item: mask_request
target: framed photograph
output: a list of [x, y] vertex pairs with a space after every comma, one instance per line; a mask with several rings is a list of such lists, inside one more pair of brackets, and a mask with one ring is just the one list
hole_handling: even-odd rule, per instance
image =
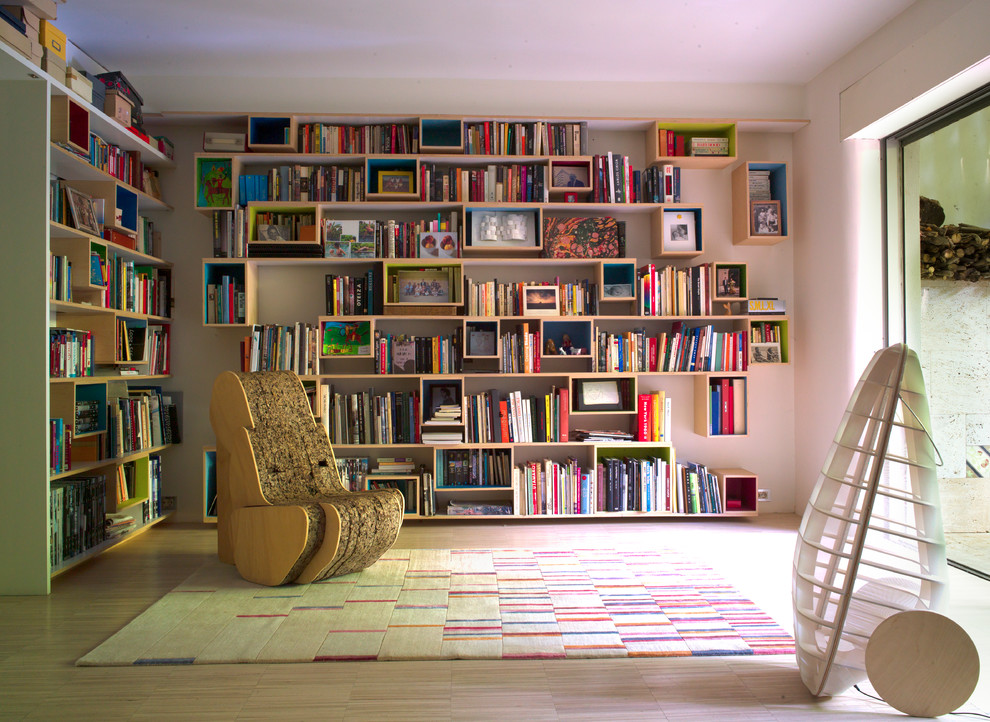
[[782, 363], [780, 344], [777, 342], [750, 343], [751, 355], [751, 363], [756, 364], [777, 364]]
[[329, 258], [347, 258], [351, 257], [351, 249], [352, 243], [345, 241], [326, 241], [324, 248], [324, 257]]
[[496, 332], [493, 330], [471, 330], [468, 335], [468, 356], [496, 356]]
[[440, 230], [439, 232], [422, 232], [419, 236], [419, 257], [428, 258], [455, 258], [458, 254], [458, 234]]
[[427, 304], [450, 303], [449, 277], [447, 272], [443, 270], [399, 270], [396, 275], [399, 303]]
[[767, 201], [752, 201], [750, 205], [751, 231], [752, 235], [777, 236], [781, 235], [780, 200], [769, 200]]
[[430, 419], [434, 418], [442, 407], [446, 407], [448, 413], [443, 415], [449, 416], [449, 420], [454, 421], [460, 420], [461, 398], [461, 389], [458, 383], [434, 383], [429, 386], [428, 409]]
[[743, 283], [741, 266], [716, 266], [716, 287], [714, 297], [719, 299], [736, 298], [742, 298], [742, 289]]
[[65, 186], [70, 211], [74, 227], [95, 236], [101, 236], [101, 231], [98, 223], [93, 201], [91, 197], [69, 186]]
[[288, 225], [265, 224], [260, 223], [257, 229], [257, 240], [262, 241], [269, 241], [273, 242], [282, 241], [290, 241], [291, 229]]
[[589, 187], [589, 170], [587, 165], [568, 165], [554, 164], [552, 181], [554, 188], [585, 188]]
[[378, 193], [409, 193], [413, 192], [413, 177], [414, 175], [412, 171], [391, 170], [384, 170], [378, 172]]
[[617, 380], [603, 380], [579, 379], [575, 381], [576, 387], [575, 400], [577, 411], [622, 411], [622, 398]]
[[697, 251], [695, 211], [663, 211], [663, 251], [668, 252], [690, 252]]
[[535, 286], [523, 286], [523, 316], [560, 316], [558, 286], [533, 285]]
[[622, 283], [612, 283], [610, 284], [603, 284], [603, 294], [606, 299], [611, 298], [630, 298], [634, 297], [632, 284]]

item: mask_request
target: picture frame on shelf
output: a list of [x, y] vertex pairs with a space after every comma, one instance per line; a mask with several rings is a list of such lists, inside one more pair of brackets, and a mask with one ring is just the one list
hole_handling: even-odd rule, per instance
[[351, 258], [351, 249], [352, 243], [348, 241], [327, 241], [324, 246], [324, 258]]
[[258, 224], [257, 237], [259, 241], [277, 242], [282, 241], [290, 241], [291, 229], [290, 225], [266, 224]]
[[697, 251], [695, 211], [664, 211], [663, 218], [663, 247], [665, 252], [690, 252]]
[[742, 298], [742, 269], [738, 266], [725, 265], [727, 266], [716, 266], [716, 291], [715, 296], [720, 299]]
[[522, 286], [522, 311], [524, 316], [560, 316], [560, 309], [558, 287], [545, 285]]
[[[461, 389], [459, 384], [455, 383], [431, 383], [429, 386], [429, 397], [428, 401], [429, 415], [429, 419], [433, 419], [440, 408], [445, 407], [460, 406], [461, 402]], [[451, 418], [450, 421], [460, 421], [462, 416], [458, 413], [456, 418]]]
[[634, 296], [632, 284], [622, 283], [610, 283], [608, 284], [603, 284], [603, 295], [606, 299], [623, 298], [630, 298]]
[[781, 236], [781, 205], [779, 200], [762, 200], [760, 201], [751, 201], [750, 210], [751, 233], [755, 236]]
[[552, 180], [554, 188], [567, 188], [571, 187], [580, 188], [585, 188], [590, 186], [589, 179], [589, 169], [587, 165], [571, 165], [555, 164], [553, 170], [553, 175]]
[[782, 356], [779, 342], [761, 342], [757, 343], [750, 343], [751, 364], [778, 364], [782, 363]]
[[623, 411], [621, 394], [618, 381], [614, 379], [608, 380], [579, 379], [575, 381], [575, 403], [577, 411]]
[[496, 355], [496, 332], [493, 330], [487, 330], [479, 329], [477, 330], [471, 330], [468, 335], [468, 356], [492, 356]]
[[414, 304], [433, 304], [450, 302], [450, 278], [445, 270], [398, 270], [396, 275], [398, 302]]
[[72, 221], [75, 228], [95, 236], [102, 236], [92, 197], [70, 186], [65, 186]]
[[428, 258], [456, 258], [458, 254], [458, 233], [443, 231], [432, 231], [419, 233], [419, 257]]
[[371, 324], [367, 321], [329, 321], [324, 323], [322, 331], [322, 356], [350, 355], [366, 356], [371, 354]]
[[409, 193], [413, 192], [413, 172], [401, 170], [382, 170], [378, 172], [378, 193]]

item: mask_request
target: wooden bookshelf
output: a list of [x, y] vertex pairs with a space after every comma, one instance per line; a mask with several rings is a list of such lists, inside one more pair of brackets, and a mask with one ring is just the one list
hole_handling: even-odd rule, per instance
[[[398, 455], [411, 459], [420, 473], [398, 478], [417, 502], [406, 517], [444, 520], [553, 518], [617, 518], [755, 514], [755, 473], [707, 471], [711, 506], [691, 508], [681, 459], [675, 453], [677, 439], [614, 442], [593, 433], [616, 430], [637, 438], [640, 396], [675, 388], [667, 398], [679, 433], [695, 433], [706, 445], [747, 436], [750, 371], [747, 341], [757, 318], [744, 314], [757, 258], [731, 253], [721, 211], [708, 223], [705, 204], [692, 196], [692, 173], [719, 174], [741, 158], [736, 120], [559, 119], [431, 116], [421, 117], [296, 116], [297, 129], [322, 124], [350, 137], [392, 123], [419, 135], [417, 153], [360, 152], [340, 145], [327, 153], [299, 152], [313, 144], [313, 136], [290, 139], [291, 149], [226, 155], [234, 208], [210, 209], [197, 202], [196, 211], [219, 215], [232, 231], [214, 242], [227, 250], [203, 261], [204, 310], [209, 286], [226, 273], [243, 296], [244, 319], [217, 322], [204, 311], [206, 326], [253, 329], [263, 314], [260, 291], [269, 268], [295, 267], [309, 279], [322, 272], [364, 300], [344, 313], [297, 320], [321, 329], [317, 372], [301, 375], [311, 392], [315, 416], [325, 425], [339, 460]], [[643, 202], [618, 182], [613, 196], [602, 192], [600, 171], [610, 142], [596, 140], [596, 130], [644, 149], [645, 164], [613, 152], [614, 169], [628, 174], [671, 163], [691, 172], [682, 177], [684, 202]], [[278, 257], [253, 257], [250, 245], [234, 243], [235, 233], [252, 240], [256, 213], [277, 208], [314, 214], [325, 256], [295, 257], [287, 243]], [[563, 224], [612, 219], [627, 233], [625, 257], [548, 257], [547, 218]], [[606, 510], [605, 497], [575, 501], [585, 472], [616, 458], [667, 474], [664, 501], [655, 475]], [[647, 316], [643, 268], [650, 263], [671, 273], [670, 307]], [[250, 199], [239, 197], [239, 178], [280, 177], [278, 188], [296, 187], [290, 165], [310, 180], [308, 197], [281, 194], [272, 182]], [[732, 433], [713, 424], [712, 391], [724, 378], [734, 392]], [[686, 149], [697, 137], [726, 151], [715, 155], [677, 155], [660, 146], [661, 131], [680, 135]], [[366, 255], [348, 258], [349, 248], [324, 236], [326, 223], [366, 223], [371, 246], [360, 246], [363, 230], [339, 230]], [[361, 350], [323, 352], [324, 336], [360, 324]], [[408, 273], [437, 272], [438, 296], [407, 294], [399, 286]], [[448, 387], [460, 402], [460, 416], [430, 421], [432, 394]], [[520, 426], [504, 438], [499, 416], [481, 411], [511, 398], [519, 402]], [[348, 181], [346, 192], [333, 199], [318, 196], [311, 179], [329, 170]], [[394, 230], [437, 221], [442, 225], [408, 231], [456, 238], [457, 248], [440, 249]], [[565, 468], [569, 486], [549, 486], [524, 476], [536, 462], [558, 476]], [[544, 307], [519, 300], [524, 288], [551, 287], [556, 297]], [[498, 215], [512, 215], [516, 235], [497, 232]], [[450, 483], [449, 475], [463, 473], [458, 454], [467, 460], [470, 483]], [[553, 147], [532, 140], [541, 129], [553, 134]], [[282, 362], [295, 371], [302, 362], [290, 352]], [[540, 194], [522, 185], [524, 171], [527, 185], [546, 180]], [[790, 324], [776, 320], [775, 332], [788, 336]], [[489, 451], [505, 465], [495, 477]], [[561, 437], [561, 404], [566, 411], [568, 433]], [[653, 361], [650, 345], [670, 344]], [[683, 237], [671, 231], [672, 222], [685, 226]], [[444, 514], [460, 506], [475, 513]], [[430, 515], [426, 498], [433, 499], [437, 515]]]
[[[144, 469], [167, 445], [144, 440], [121, 453], [108, 452], [110, 388], [155, 387], [168, 380], [167, 374], [151, 373], [147, 364], [136, 364], [136, 374], [122, 376], [114, 348], [117, 323], [146, 329], [171, 327], [167, 306], [138, 307], [135, 298], [116, 294], [110, 282], [124, 289], [136, 273], [170, 301], [171, 264], [148, 252], [154, 244], [153, 215], [171, 210], [165, 202], [142, 189], [149, 174], [175, 166], [167, 157], [50, 77], [0, 45], [0, 104], [19, 109], [0, 118], [0, 134], [7, 140], [0, 151], [0, 166], [17, 172], [0, 172], [0, 212], [8, 220], [6, 228], [18, 242], [13, 243], [0, 275], [9, 298], [19, 299], [16, 311], [8, 314], [6, 330], [24, 340], [16, 370], [7, 367], [0, 376], [5, 402], [18, 410], [3, 425], [0, 444], [8, 473], [22, 483], [2, 485], [0, 492], [0, 542], [19, 551], [0, 560], [0, 594], [47, 594], [52, 577], [143, 531], [164, 518], [141, 506], [159, 492], [145, 482], [128, 512], [136, 512], [136, 527], [124, 536], [100, 542], [96, 533], [86, 541], [96, 545], [73, 547], [74, 555], [56, 559], [54, 544], [58, 530], [51, 523], [50, 506], [58, 489], [80, 486], [80, 480], [94, 476], [84, 512], [92, 515], [90, 529], [103, 529], [102, 511], [115, 510], [112, 481], [119, 466], [127, 464]], [[104, 225], [146, 237], [148, 246], [127, 246], [80, 228], [67, 216], [52, 217], [64, 198], [50, 191], [53, 178], [102, 203]], [[52, 376], [51, 329], [74, 329], [92, 333], [93, 363], [83, 376]], [[128, 159], [111, 172], [88, 161], [93, 135]], [[65, 297], [50, 293], [49, 272], [57, 260], [74, 271]], [[53, 455], [71, 434], [71, 451], [53, 468]], [[69, 433], [53, 440], [53, 420]], [[95, 421], [83, 417], [96, 409]], [[102, 276], [98, 269], [116, 268]]]

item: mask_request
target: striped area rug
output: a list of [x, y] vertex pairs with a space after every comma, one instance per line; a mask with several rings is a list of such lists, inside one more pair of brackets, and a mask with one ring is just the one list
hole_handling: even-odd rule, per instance
[[232, 567], [212, 561], [95, 650], [78, 660], [79, 666], [297, 662], [354, 660], [519, 659], [750, 655], [793, 654], [794, 641], [781, 627], [712, 571], [673, 551], [469, 549], [394, 549], [363, 572], [307, 585], [267, 588], [243, 581]]

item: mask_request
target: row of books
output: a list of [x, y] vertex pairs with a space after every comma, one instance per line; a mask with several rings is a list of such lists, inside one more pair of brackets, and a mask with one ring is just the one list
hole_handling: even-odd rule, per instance
[[660, 153], [667, 157], [688, 156], [729, 156], [729, 141], [727, 137], [711, 136], [713, 137], [691, 136], [662, 128], [658, 130], [659, 135], [658, 140]]
[[[671, 266], [659, 267], [651, 263], [638, 268], [639, 302], [639, 316], [696, 316], [711, 315], [713, 299], [716, 291], [712, 286], [710, 276], [712, 264], [706, 263], [686, 268]], [[734, 281], [730, 278], [725, 281], [725, 288], [718, 290], [717, 295], [721, 301], [743, 296], [739, 278]], [[727, 267], [726, 271], [738, 270]]]
[[671, 443], [672, 399], [662, 390], [638, 394], [637, 415], [637, 435], [636, 440], [642, 442]]
[[49, 469], [52, 474], [62, 473], [71, 469], [72, 428], [66, 424], [64, 419], [56, 417], [50, 419], [50, 446]]
[[102, 403], [97, 400], [90, 399], [88, 400], [77, 400], [75, 403], [75, 428], [77, 434], [83, 434], [93, 432], [97, 432], [101, 430], [100, 414]]
[[206, 296], [205, 323], [210, 324], [243, 324], [246, 320], [246, 299], [243, 279], [232, 275], [224, 274], [220, 277], [219, 282], [206, 284]]
[[146, 333], [146, 346], [144, 360], [147, 364], [147, 374], [152, 375], [170, 375], [170, 334], [168, 325], [148, 326]]
[[456, 327], [452, 334], [431, 336], [415, 336], [407, 334], [393, 334], [375, 330], [374, 352], [376, 372], [380, 374], [447, 374], [458, 373], [463, 370], [461, 329]]
[[516, 331], [502, 334], [499, 341], [499, 372], [504, 373], [520, 373], [527, 374], [540, 372], [542, 352], [540, 330], [529, 332], [529, 323], [524, 323], [517, 326]]
[[494, 389], [467, 396], [467, 430], [469, 443], [557, 443], [569, 441], [569, 390], [565, 387], [553, 387], [549, 393], [540, 395], [531, 394], [525, 396], [518, 390], [506, 392]]
[[710, 434], [714, 436], [725, 435], [738, 435], [746, 433], [746, 380], [742, 378], [712, 378], [709, 382], [710, 424]]
[[750, 331], [750, 341], [753, 343], [778, 343], [782, 342], [782, 330], [780, 322], [751, 322]]
[[415, 487], [419, 485], [411, 480], [397, 479], [384, 479], [378, 478], [374, 475], [369, 475], [366, 479], [367, 490], [371, 491], [389, 489], [394, 489], [399, 491], [403, 494], [404, 514], [415, 514], [417, 510], [416, 507], [417, 500], [416, 495], [419, 492], [414, 488], [410, 488], [410, 484]]
[[376, 298], [375, 289], [378, 285], [374, 269], [368, 269], [362, 276], [353, 276], [330, 274], [325, 274], [326, 314], [332, 316], [351, 316], [376, 315], [380, 313], [380, 300]]
[[255, 324], [250, 327], [248, 335], [241, 341], [241, 354], [240, 367], [242, 371], [251, 372], [278, 370], [292, 371], [299, 375], [311, 375], [319, 372], [318, 354], [319, 350], [319, 328], [307, 323], [298, 322], [293, 325]]
[[537, 121], [531, 122], [492, 121], [468, 122], [464, 124], [464, 152], [471, 155], [587, 155], [588, 129], [586, 121], [574, 123]]
[[593, 514], [596, 507], [594, 470], [581, 466], [574, 457], [568, 457], [564, 464], [547, 459], [517, 464], [514, 470], [514, 483], [518, 491], [516, 500], [518, 513], [523, 515], [576, 514]]
[[112, 458], [120, 457], [125, 454], [165, 445], [176, 441], [174, 432], [177, 427], [178, 420], [175, 406], [168, 402], [157, 387], [140, 389], [131, 387], [127, 391], [127, 395], [108, 398], [108, 423], [107, 446], [108, 456]]
[[95, 340], [91, 331], [62, 328], [50, 328], [50, 354], [49, 375], [53, 378], [65, 378], [86, 377], [95, 376]]
[[655, 336], [649, 336], [644, 328], [618, 333], [600, 331], [596, 333], [597, 360], [596, 370], [602, 372], [688, 372], [711, 371], [746, 371], [748, 366], [747, 334], [743, 331], [716, 331], [713, 325], [686, 328], [677, 320], [669, 332], [664, 331]]
[[364, 186], [365, 172], [363, 166], [334, 165], [297, 165], [281, 166], [262, 174], [239, 174], [238, 179], [238, 205], [244, 206], [251, 202], [284, 201], [301, 202], [361, 202], [365, 200], [365, 190]]
[[545, 281], [523, 282], [499, 282], [497, 278], [489, 281], [481, 281], [465, 276], [464, 297], [466, 301], [466, 316], [522, 316], [524, 308], [524, 288], [535, 286], [556, 286], [559, 306], [559, 312], [554, 315], [571, 316], [598, 315], [599, 310], [597, 283], [584, 279], [575, 282], [561, 281], [557, 276], [552, 284]]
[[349, 393], [336, 392], [332, 385], [321, 386], [320, 419], [327, 431], [332, 444], [407, 444], [420, 443], [420, 397], [417, 391], [387, 392], [377, 395], [373, 388], [363, 392]]
[[623, 457], [602, 459], [597, 466], [597, 487], [599, 510], [617, 512], [631, 511], [662, 512], [694, 514], [709, 513], [721, 513], [723, 509], [717, 477], [701, 465], [690, 462], [672, 463], [660, 457], [638, 458]]
[[125, 150], [104, 140], [95, 133], [90, 133], [88, 161], [91, 165], [126, 183], [155, 197], [161, 197], [149, 192], [152, 183], [150, 179], [146, 177], [146, 169], [141, 161], [140, 151], [133, 151]]
[[[100, 262], [100, 271], [105, 288], [104, 297], [104, 307], [143, 314], [167, 317], [171, 311], [171, 269], [160, 269], [152, 266], [140, 265], [119, 256], [113, 256], [105, 262]], [[95, 276], [96, 268], [91, 268], [91, 277]]]
[[305, 153], [348, 154], [414, 154], [418, 152], [419, 142], [419, 125], [390, 123], [362, 125], [347, 125], [316, 123], [299, 124], [299, 152]]
[[681, 167], [668, 164], [664, 164], [660, 166], [651, 166], [643, 171], [641, 177], [641, 197], [643, 202], [652, 203], [681, 203]]
[[510, 487], [512, 479], [511, 474], [511, 454], [509, 449], [445, 449], [437, 450], [437, 462], [435, 468], [435, 482], [437, 488], [460, 487]]
[[67, 256], [62, 256], [51, 253], [49, 257], [48, 289], [50, 299], [60, 301], [72, 302], [72, 265]]
[[544, 203], [549, 201], [548, 166], [541, 164], [491, 164], [484, 168], [463, 168], [459, 166], [439, 166], [434, 163], [423, 163], [420, 169], [420, 197], [423, 202], [477, 202], [481, 203], [518, 202]]
[[106, 537], [105, 515], [106, 511], [106, 477], [102, 475], [92, 475], [51, 482], [49, 498], [49, 535], [50, 562], [53, 569], [81, 553], [102, 543]]
[[133, 462], [129, 462], [116, 466], [116, 492], [117, 508], [130, 505], [136, 502], [140, 488], [138, 474], [147, 473], [147, 485], [147, 497], [140, 498], [144, 506], [142, 510], [142, 521], [147, 522], [162, 515], [162, 465], [160, 456], [153, 454], [148, 457], [147, 469], [143, 469]]
[[369, 457], [335, 457], [338, 475], [344, 488], [349, 491], [357, 491], [365, 489], [365, 478], [369, 472]]

